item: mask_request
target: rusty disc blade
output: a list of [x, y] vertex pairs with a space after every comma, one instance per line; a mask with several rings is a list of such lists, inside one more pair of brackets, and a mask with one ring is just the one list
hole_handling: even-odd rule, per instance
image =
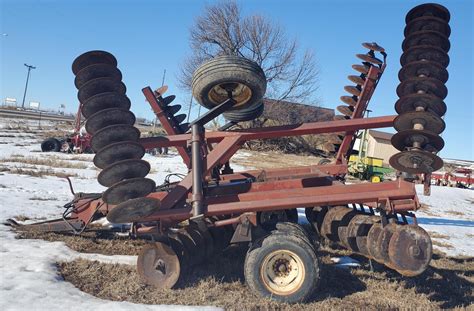
[[348, 245], [348, 227], [350, 223], [354, 218], [359, 216], [361, 214], [357, 214], [354, 210], [351, 210], [351, 212], [342, 214], [342, 219], [337, 223], [337, 227], [333, 229], [337, 232], [336, 233], [338, 238], [339, 244], [345, 247], [346, 248], [350, 249]]
[[150, 169], [150, 164], [146, 161], [139, 159], [128, 159], [121, 161], [117, 162], [107, 167], [99, 173], [98, 178], [98, 182], [105, 187], [109, 187], [123, 180], [128, 179], [134, 178], [145, 177], [149, 173]]
[[187, 244], [192, 243], [192, 241], [184, 236], [178, 230], [172, 229], [168, 229], [170, 230], [166, 233], [168, 238], [168, 242], [171, 247], [177, 255], [180, 263], [181, 270], [184, 271], [188, 269], [190, 265], [189, 262], [189, 254]]
[[321, 236], [322, 236], [330, 240], [338, 240], [337, 235], [337, 231], [335, 232], [331, 231], [332, 226], [333, 222], [338, 221], [335, 216], [338, 216], [338, 213], [348, 210], [349, 211], [351, 210], [341, 206], [336, 206], [334, 207], [329, 207], [327, 212], [324, 217], [323, 220], [321, 227]]
[[323, 206], [321, 207], [307, 208], [306, 210], [312, 211], [307, 216], [308, 221], [313, 225], [313, 226], [318, 235], [321, 235], [321, 227], [325, 216], [328, 211], [328, 207], [327, 206]]
[[94, 114], [87, 119], [85, 127], [87, 132], [92, 135], [101, 129], [108, 126], [120, 124], [127, 125], [133, 125], [136, 120], [135, 115], [131, 111], [114, 108], [108, 108], [100, 111]]
[[436, 62], [447, 68], [450, 60], [448, 54], [444, 50], [440, 48], [435, 46], [425, 45], [415, 46], [408, 49], [404, 51], [400, 59], [400, 62], [402, 66], [412, 62], [424, 60]]
[[342, 102], [343, 102], [348, 105], [352, 106], [356, 106], [358, 98], [355, 96], [341, 96], [340, 98]]
[[152, 198], [135, 198], [119, 204], [110, 211], [107, 215], [107, 220], [112, 223], [130, 223], [139, 221], [145, 217], [149, 216], [154, 212], [158, 210], [160, 206], [160, 201], [156, 199]]
[[168, 106], [166, 109], [167, 114], [168, 112], [168, 115], [173, 115], [177, 113], [181, 108], [181, 105], [177, 104], [179, 105]]
[[106, 146], [115, 143], [125, 141], [137, 141], [140, 136], [140, 131], [136, 128], [130, 125], [124, 125], [120, 124], [118, 125], [113, 125], [103, 128], [95, 133], [91, 140], [91, 146], [93, 150], [97, 152]]
[[108, 77], [104, 77], [102, 78], [97, 78], [89, 81], [82, 86], [78, 91], [78, 98], [81, 103], [85, 103], [88, 99], [95, 95], [102, 93], [112, 92], [120, 94], [126, 94], [126, 89], [125, 85], [121, 82]]
[[431, 3], [426, 3], [417, 6], [411, 9], [407, 14], [405, 20], [407, 24], [411, 21], [417, 18], [425, 16], [432, 16], [440, 18], [449, 23], [450, 18], [450, 14], [448, 9], [443, 6], [439, 4]]
[[160, 87], [155, 90], [155, 93], [157, 96], [161, 96], [167, 92], [168, 88], [168, 86], [166, 85], [164, 85]]
[[399, 227], [393, 235], [389, 244], [389, 257], [393, 268], [402, 275], [411, 277], [416, 276], [424, 272], [430, 263], [432, 256], [432, 242], [427, 232], [419, 226], [415, 225], [405, 225]]
[[113, 66], [117, 66], [117, 60], [113, 55], [106, 51], [94, 50], [95, 51], [90, 51], [82, 54], [75, 59], [72, 65], [72, 70], [75, 76], [78, 74], [80, 70], [93, 64], [107, 64]]
[[372, 215], [367, 217], [362, 224], [359, 225], [356, 232], [355, 244], [356, 244], [359, 253], [362, 254], [367, 257], [370, 257], [368, 247], [368, 234], [373, 225], [381, 221], [379, 216]]
[[114, 108], [125, 110], [129, 110], [131, 103], [129, 99], [126, 95], [113, 92], [108, 92], [99, 94], [98, 94], [90, 98], [83, 104], [82, 109], [82, 113], [86, 119], [98, 112], [105, 109]]
[[443, 160], [436, 155], [430, 152], [419, 150], [412, 150], [400, 152], [392, 156], [389, 160], [390, 165], [397, 170], [402, 172], [406, 172], [412, 174], [430, 173], [435, 171], [443, 167]]
[[400, 81], [404, 81], [411, 78], [418, 77], [427, 77], [434, 78], [441, 81], [441, 82], [446, 83], [448, 79], [449, 75], [447, 69], [440, 64], [436, 62], [430, 61], [416, 61], [407, 64], [400, 69], [398, 76]]
[[77, 89], [81, 88], [85, 84], [89, 81], [98, 78], [108, 77], [116, 81], [121, 81], [122, 75], [120, 71], [117, 67], [107, 64], [93, 64], [82, 69], [76, 76], [74, 82]]
[[444, 146], [444, 142], [442, 138], [438, 135], [429, 131], [425, 130], [406, 130], [397, 133], [391, 137], [391, 141], [392, 145], [398, 150], [403, 151], [407, 148], [413, 147], [414, 142], [420, 143], [420, 148], [431, 152], [435, 150], [440, 151]]
[[421, 31], [414, 32], [405, 38], [402, 44], [403, 52], [410, 48], [423, 45], [434, 46], [441, 48], [443, 51], [448, 52], [450, 49], [450, 43], [449, 39], [445, 35], [441, 33], [436, 31], [423, 30]]
[[205, 257], [210, 259], [214, 252], [214, 240], [207, 227], [205, 228], [201, 228], [197, 225], [191, 222], [190, 226], [199, 231], [201, 235], [204, 239], [205, 251]]
[[176, 97], [175, 95], [171, 95], [167, 96], [161, 99], [161, 104], [162, 102], [163, 106], [167, 106], [173, 102]]
[[178, 124], [179, 124], [185, 120], [186, 118], [186, 114], [182, 114], [174, 116], [174, 118]]
[[352, 106], [350, 106], [341, 105], [336, 107], [336, 109], [342, 114], [349, 117], [352, 117], [354, 109]]
[[351, 218], [350, 222], [349, 222], [345, 231], [340, 237], [341, 244], [346, 247], [346, 248], [355, 252], [359, 252], [355, 240], [358, 228], [366, 219], [369, 216], [362, 214], [356, 214], [355, 216]]
[[99, 168], [103, 169], [114, 163], [124, 160], [131, 159], [140, 159], [145, 155], [145, 150], [142, 145], [136, 142], [130, 141], [124, 141], [108, 145], [100, 150], [94, 157], [93, 161], [95, 166]]
[[361, 89], [355, 86], [344, 86], [344, 90], [349, 93], [355, 96], [359, 96], [361, 92]]
[[102, 197], [103, 201], [107, 203], [112, 205], [116, 205], [129, 200], [137, 198], [144, 197], [154, 191], [155, 191], [156, 185], [154, 181], [150, 179], [146, 178], [132, 178], [134, 179], [129, 179], [119, 182], [106, 190]]
[[396, 117], [394, 121], [394, 128], [398, 131], [413, 130], [415, 125], [420, 126], [421, 123], [423, 129], [434, 133], [439, 134], [444, 131], [445, 127], [445, 123], [443, 119], [437, 115], [430, 112], [424, 111], [414, 111], [410, 112], [407, 112]]
[[377, 44], [378, 43], [372, 42], [365, 42], [361, 44], [363, 45], [362, 46], [370, 50], [376, 51], [379, 52], [385, 52], [385, 49]]
[[423, 77], [418, 77], [416, 78], [411, 78], [401, 82], [397, 88], [397, 95], [401, 98], [408, 95], [415, 94], [430, 94], [438, 97], [444, 99], [447, 95], [447, 89], [443, 82], [439, 80], [433, 78]]
[[449, 37], [451, 33], [451, 29], [448, 23], [442, 19], [432, 16], [423, 16], [413, 20], [406, 25], [404, 32], [405, 37], [406, 37], [415, 32], [420, 31], [424, 31], [428, 30], [432, 31], [436, 31], [448, 37]]
[[378, 244], [378, 240], [382, 231], [382, 227], [381, 223], [375, 223], [370, 229], [367, 235], [367, 247], [369, 256], [373, 259], [380, 263], [383, 263], [383, 259], [381, 254], [380, 253], [380, 248]]
[[333, 118], [333, 120], [338, 121], [351, 119], [350, 118], [349, 116], [341, 115], [335, 115]]
[[398, 114], [402, 114], [408, 112], [423, 110], [431, 112], [436, 114], [441, 117], [446, 113], [447, 108], [445, 103], [440, 98], [433, 95], [427, 94], [411, 94], [399, 99], [395, 104], [395, 108]]
[[384, 62], [383, 61], [379, 59], [368, 54], [356, 54], [356, 58], [357, 57], [365, 62], [366, 62], [373, 64], [380, 65]]
[[205, 240], [200, 231], [196, 230], [195, 228], [187, 227], [185, 230], [186, 232], [192, 240], [194, 242], [195, 246], [193, 249], [189, 250], [191, 264], [197, 265], [205, 261], [206, 255], [206, 251]]
[[365, 79], [359, 76], [355, 75], [349, 75], [348, 78], [350, 81], [356, 84], [361, 86], [365, 83]]
[[177, 233], [177, 235], [182, 242], [184, 248], [184, 252], [186, 255], [186, 266], [189, 267], [193, 266], [200, 263], [200, 262], [196, 260], [196, 255], [195, 255], [197, 247], [196, 243], [187, 231], [182, 228], [180, 228]]
[[379, 236], [377, 244], [378, 244], [379, 249], [377, 252], [382, 260], [380, 261], [387, 266], [387, 267], [392, 268], [391, 262], [388, 254], [389, 244], [391, 238], [399, 226], [400, 225], [398, 225], [394, 223], [390, 223], [383, 227], [383, 228]]
[[352, 68], [357, 71], [363, 74], [367, 74], [370, 68], [370, 66], [369, 65], [359, 64], [356, 64], [352, 65]]
[[179, 278], [181, 269], [178, 257], [172, 248], [161, 242], [155, 242], [155, 243], [148, 245], [143, 248], [138, 256], [137, 263], [137, 271], [141, 281], [146, 284], [161, 289], [171, 289], [177, 282]]

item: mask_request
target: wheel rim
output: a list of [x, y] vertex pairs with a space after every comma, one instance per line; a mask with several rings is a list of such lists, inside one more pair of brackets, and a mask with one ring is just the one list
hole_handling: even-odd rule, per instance
[[269, 254], [265, 257], [262, 265], [261, 266], [260, 272], [265, 288], [273, 294], [282, 295], [289, 295], [297, 291], [302, 286], [305, 275], [305, 270], [302, 259], [293, 252], [286, 250], [278, 250]]
[[373, 183], [377, 183], [381, 182], [381, 180], [379, 176], [372, 176], [371, 181]]
[[222, 83], [215, 86], [211, 88], [208, 94], [209, 99], [213, 104], [218, 105], [228, 98], [228, 92], [232, 92], [232, 97], [236, 102], [233, 107], [238, 107], [244, 105], [251, 99], [252, 95], [252, 91], [249, 87], [244, 84], [235, 82], [237, 83]]

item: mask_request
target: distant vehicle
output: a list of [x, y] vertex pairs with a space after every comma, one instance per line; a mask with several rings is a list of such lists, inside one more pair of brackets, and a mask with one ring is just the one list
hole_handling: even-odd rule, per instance
[[431, 183], [440, 186], [445, 186], [463, 188], [470, 188], [474, 183], [473, 169], [468, 168], [457, 168], [451, 172], [438, 172], [432, 173], [431, 178]]

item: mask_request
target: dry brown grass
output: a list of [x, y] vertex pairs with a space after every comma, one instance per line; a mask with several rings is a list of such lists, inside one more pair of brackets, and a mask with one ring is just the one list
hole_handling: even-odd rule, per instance
[[445, 212], [448, 214], [458, 216], [462, 216], [466, 215], [462, 212], [451, 210]]
[[12, 174], [27, 175], [34, 177], [38, 177], [42, 178], [46, 176], [54, 176], [62, 178], [69, 177], [74, 177], [78, 178], [82, 177], [75, 173], [72, 173], [58, 172], [51, 169], [30, 169], [19, 167], [14, 167], [10, 168], [2, 167], [2, 171], [4, 171]]
[[[243, 274], [243, 264], [246, 250], [245, 246], [233, 246], [222, 254], [217, 254], [206, 263], [183, 272], [175, 290], [159, 290], [140, 284], [134, 267], [126, 265], [108, 264], [81, 259], [70, 262], [58, 263], [58, 269], [63, 278], [85, 292], [104, 299], [139, 303], [154, 304], [210, 305], [223, 307], [227, 310], [303, 310], [330, 309], [412, 309], [465, 308], [473, 305], [472, 287], [474, 280], [474, 258], [449, 258], [436, 253], [427, 271], [420, 276], [413, 278], [405, 278], [377, 264], [374, 265], [375, 271], [370, 272], [368, 260], [359, 256], [355, 256], [361, 263], [361, 267], [350, 270], [338, 268], [333, 264], [331, 257], [351, 254], [346, 250], [335, 250], [323, 245], [318, 254], [321, 260], [321, 281], [319, 289], [309, 303], [293, 305], [278, 303], [255, 296], [245, 285]], [[136, 255], [146, 241], [121, 238], [107, 239], [99, 238], [90, 233], [85, 236], [71, 236], [48, 233], [30, 233], [20, 233], [20, 238], [40, 238], [50, 241], [63, 241], [75, 251], [99, 253], [109, 255], [118, 254]]]
[[0, 158], [0, 162], [5, 163], [21, 163], [33, 165], [41, 165], [59, 168], [87, 169], [89, 165], [85, 163], [76, 162], [72, 162], [68, 160], [62, 160], [55, 157], [44, 157], [40, 158], [32, 157], [25, 157], [22, 155], [13, 155], [7, 158]]
[[322, 158], [321, 157], [300, 155], [290, 154], [285, 154], [280, 152], [272, 151], [259, 152], [248, 150], [244, 151], [250, 155], [244, 158], [242, 157], [237, 157], [232, 159], [232, 163], [234, 163], [246, 167], [252, 167], [258, 169], [263, 169], [278, 168], [298, 166], [313, 165], [317, 165]]

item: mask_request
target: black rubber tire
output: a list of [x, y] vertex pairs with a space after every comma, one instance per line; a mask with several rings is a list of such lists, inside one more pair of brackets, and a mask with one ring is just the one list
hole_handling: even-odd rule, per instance
[[321, 158], [318, 162], [318, 165], [326, 165], [331, 163], [331, 160], [324, 158], [322, 160]]
[[61, 143], [58, 139], [54, 138], [48, 138], [41, 143], [41, 148], [42, 152], [59, 152], [61, 149]]
[[228, 120], [228, 121], [237, 122], [241, 122], [250, 121], [260, 117], [263, 114], [264, 110], [264, 105], [263, 103], [259, 103], [251, 107], [245, 109], [235, 110], [228, 111], [223, 113], [224, 118]]
[[211, 89], [219, 85], [229, 83], [238, 83], [247, 87], [251, 92], [247, 99], [240, 101], [235, 98], [238, 102], [235, 109], [244, 109], [261, 102], [266, 90], [267, 81], [264, 73], [261, 67], [256, 63], [243, 57], [233, 56], [219, 56], [201, 65], [193, 74], [192, 87], [192, 92], [195, 99], [204, 107], [211, 109], [227, 99], [227, 95], [218, 96], [215, 94], [210, 96]]
[[[319, 264], [318, 259], [314, 250], [307, 242], [300, 238], [295, 236], [287, 236], [280, 234], [272, 234], [255, 242], [249, 250], [246, 257], [244, 267], [244, 273], [247, 285], [254, 292], [260, 295], [280, 302], [291, 303], [298, 303], [307, 301], [311, 296], [318, 286], [320, 277], [319, 272]], [[280, 250], [286, 250], [291, 252], [297, 256], [304, 269], [304, 275], [300, 285], [290, 293], [285, 295], [270, 291], [265, 285], [261, 271], [266, 258], [270, 254]]]

